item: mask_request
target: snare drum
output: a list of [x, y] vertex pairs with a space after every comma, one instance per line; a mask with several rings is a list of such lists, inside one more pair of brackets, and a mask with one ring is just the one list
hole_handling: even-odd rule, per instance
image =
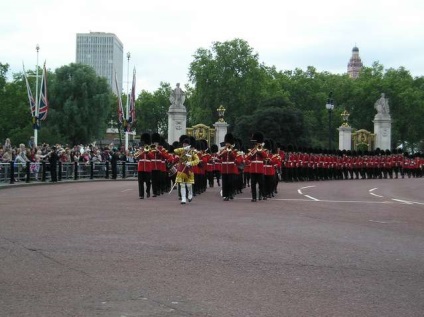
[[177, 169], [176, 165], [172, 166], [168, 169], [168, 177], [172, 177], [177, 173]]

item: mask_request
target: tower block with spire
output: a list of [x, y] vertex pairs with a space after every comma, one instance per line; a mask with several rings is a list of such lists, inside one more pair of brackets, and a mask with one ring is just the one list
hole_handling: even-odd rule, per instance
[[352, 50], [352, 56], [350, 59], [349, 64], [348, 62], [347, 72], [350, 78], [356, 79], [359, 75], [359, 73], [363, 66], [363, 64], [360, 57], [359, 56], [359, 51], [358, 47], [355, 46]]

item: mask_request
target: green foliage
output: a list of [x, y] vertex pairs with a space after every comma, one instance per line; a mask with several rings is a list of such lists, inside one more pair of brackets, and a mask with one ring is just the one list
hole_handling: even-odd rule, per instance
[[257, 54], [253, 54], [253, 50], [246, 41], [239, 39], [225, 42], [214, 42], [211, 50], [201, 49], [197, 50], [194, 56], [194, 61], [190, 64], [189, 71], [189, 77], [194, 86], [195, 84], [191, 102], [190, 113], [192, 120], [198, 123], [211, 124], [216, 121], [217, 117], [216, 109], [222, 104], [227, 110], [225, 117], [227, 122], [231, 124], [235, 122], [236, 118], [246, 113], [253, 113], [256, 109], [262, 99], [266, 82], [265, 80], [266, 74], [265, 70], [259, 63]]
[[292, 107], [278, 108], [276, 107], [260, 108], [251, 115], [241, 116], [236, 122], [234, 130], [235, 135], [243, 140], [243, 144], [248, 144], [252, 134], [258, 131], [264, 133], [265, 137], [283, 145], [291, 144], [297, 146], [304, 146], [306, 145], [303, 115], [301, 111]]
[[169, 98], [172, 90], [169, 83], [160, 82], [160, 88], [153, 93], [148, 92], [143, 90], [139, 96], [136, 104], [137, 110], [137, 132], [140, 134], [144, 132], [148, 132], [150, 133], [157, 132], [166, 138], [168, 130], [168, 118], [167, 114], [170, 104]]
[[51, 85], [50, 103], [51, 107], [50, 119], [60, 135], [66, 136], [66, 141], [71, 144], [87, 144], [103, 137], [107, 126], [107, 121], [114, 98], [105, 78], [97, 76], [95, 72], [91, 67], [80, 64], [71, 64], [68, 66], [64, 66], [56, 70], [54, 79]]
[[[247, 143], [252, 132], [261, 130], [266, 136], [284, 145], [327, 148], [328, 142], [328, 130], [329, 114], [325, 107], [328, 94], [332, 91], [335, 107], [332, 116], [332, 143], [337, 145], [338, 135], [337, 129], [342, 123], [340, 114], [346, 109], [350, 114], [349, 123], [353, 128], [373, 131], [374, 105], [383, 92], [389, 98], [392, 120], [392, 149], [401, 144], [415, 147], [423, 145], [424, 126], [421, 122], [424, 115], [424, 77], [413, 78], [403, 67], [385, 70], [383, 65], [375, 62], [369, 67], [363, 68], [358, 79], [353, 80], [345, 74], [340, 75], [317, 71], [312, 65], [306, 69], [278, 70], [273, 66], [267, 66], [259, 62], [259, 56], [242, 38], [224, 42], [214, 42], [210, 49], [200, 48], [196, 51], [188, 72], [192, 86], [185, 86], [188, 127], [200, 123], [211, 125], [218, 120], [217, 109], [222, 104], [226, 109], [224, 120], [230, 124], [230, 131]], [[117, 121], [117, 97], [112, 94], [105, 80], [96, 76], [91, 67], [74, 64], [62, 67], [48, 75], [50, 109], [47, 120], [43, 122], [39, 135], [41, 142], [87, 143], [102, 137], [109, 120]], [[26, 89], [22, 74], [14, 74], [13, 82], [6, 82], [9, 65], [0, 63], [0, 105], [2, 112], [0, 119], [0, 142], [9, 136], [14, 144], [25, 143], [33, 133]], [[170, 105], [169, 98], [172, 88], [168, 83], [161, 83], [160, 88], [153, 92], [142, 91], [135, 102], [137, 119], [135, 126], [138, 134], [145, 132], [158, 132], [166, 136], [168, 125], [167, 111]], [[35, 87], [35, 77], [29, 77], [31, 87]]]

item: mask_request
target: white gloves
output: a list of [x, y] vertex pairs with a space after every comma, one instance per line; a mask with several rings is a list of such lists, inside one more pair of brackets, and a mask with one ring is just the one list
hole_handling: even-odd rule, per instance
[[184, 150], [189, 151], [191, 147], [189, 144], [188, 146], [184, 147]]
[[184, 154], [188, 157], [191, 157], [192, 155], [188, 153]]
[[191, 162], [186, 162], [186, 166], [189, 167], [192, 165]]

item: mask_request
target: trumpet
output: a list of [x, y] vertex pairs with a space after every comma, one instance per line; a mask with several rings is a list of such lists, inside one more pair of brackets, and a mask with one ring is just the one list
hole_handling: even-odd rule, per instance
[[150, 151], [151, 147], [148, 145], [144, 145], [143, 150], [147, 152], [148, 151]]
[[255, 146], [255, 150], [260, 152], [261, 151], [263, 150], [263, 144], [258, 144]]
[[234, 145], [230, 145], [230, 144], [226, 146], [226, 150], [228, 151], [232, 151], [234, 147]]

